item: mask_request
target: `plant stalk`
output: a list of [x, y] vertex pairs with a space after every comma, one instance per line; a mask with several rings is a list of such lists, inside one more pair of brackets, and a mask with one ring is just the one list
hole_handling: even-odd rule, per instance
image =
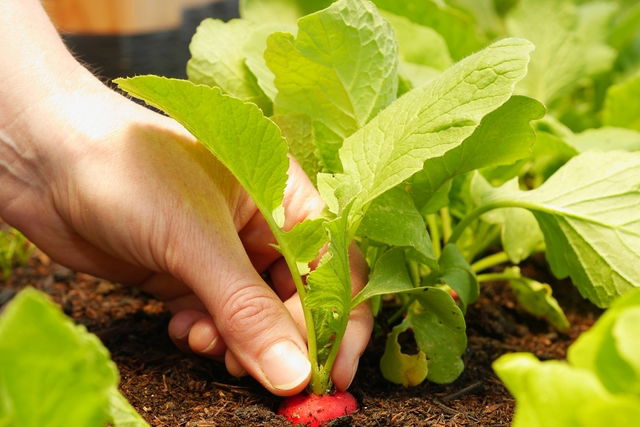
[[506, 252], [502, 251], [485, 257], [472, 264], [471, 268], [474, 273], [496, 266], [509, 261], [509, 258]]

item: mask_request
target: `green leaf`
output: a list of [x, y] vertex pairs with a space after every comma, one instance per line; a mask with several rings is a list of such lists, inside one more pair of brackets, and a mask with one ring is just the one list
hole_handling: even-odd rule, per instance
[[610, 68], [615, 58], [615, 51], [604, 43], [606, 34], [603, 28], [614, 11], [610, 6], [600, 11], [600, 19], [586, 19], [592, 17], [569, 0], [520, 0], [518, 4], [508, 15], [507, 26], [510, 35], [526, 38], [535, 44], [536, 50], [532, 55], [528, 73], [519, 86], [524, 93], [547, 104], [560, 96], [569, 92], [583, 79]]
[[592, 151], [613, 151], [617, 150], [634, 151], [640, 151], [640, 132], [625, 128], [603, 127], [602, 128], [590, 129], [581, 133], [570, 136], [566, 138], [567, 143], [579, 152]]
[[298, 18], [329, 6], [334, 0], [240, 0], [240, 13], [241, 17], [256, 23], [280, 23], [295, 24]]
[[354, 307], [374, 296], [411, 291], [415, 289], [406, 267], [404, 252], [401, 248], [395, 248], [386, 252], [381, 256], [377, 260], [370, 275], [368, 283], [354, 298], [351, 306]]
[[290, 252], [296, 261], [304, 263], [312, 261], [317, 257], [320, 250], [327, 241], [327, 234], [324, 228], [325, 219], [315, 219], [311, 220], [306, 220], [297, 224], [289, 231], [283, 233], [283, 238], [287, 242], [287, 246]]
[[429, 236], [426, 229], [426, 225], [422, 216], [418, 211], [409, 194], [400, 188], [393, 188], [375, 199], [369, 207], [358, 229], [358, 235], [386, 245], [412, 248], [416, 250], [420, 257], [422, 262], [432, 266], [436, 264]]
[[428, 379], [433, 382], [440, 383], [449, 383], [456, 379], [464, 368], [461, 356], [466, 349], [467, 341], [465, 330], [465, 323], [463, 314], [447, 291], [437, 288], [427, 288], [426, 290], [416, 293], [416, 297], [424, 311], [418, 312], [409, 312], [405, 320], [406, 324], [413, 329], [414, 335], [419, 349], [426, 354], [428, 361]]
[[408, 387], [419, 385], [426, 379], [428, 371], [428, 363], [425, 353], [421, 351], [412, 355], [403, 353], [398, 340], [399, 335], [409, 329], [408, 325], [403, 323], [393, 328], [387, 337], [384, 353], [380, 361], [380, 367], [382, 374], [388, 381]]
[[222, 21], [213, 19], [205, 19], [199, 26], [190, 44], [191, 58], [187, 64], [187, 74], [190, 80], [195, 83], [219, 87], [225, 92], [235, 97], [256, 103], [264, 110], [270, 108], [270, 102], [258, 85], [255, 77], [245, 64], [245, 56], [244, 47], [252, 33], [253, 24], [243, 20], [233, 20], [226, 23]]
[[604, 425], [621, 426], [634, 425], [640, 414], [640, 349], [637, 338], [640, 328], [640, 290], [636, 289], [616, 301], [588, 332], [583, 333], [568, 349], [568, 363], [557, 361], [540, 362], [531, 354], [516, 353], [500, 357], [493, 365], [496, 372], [516, 399], [516, 408], [513, 426], [518, 427], [576, 426], [597, 427]]
[[446, 42], [440, 34], [431, 28], [414, 23], [408, 18], [384, 11], [379, 12], [392, 26], [396, 36], [400, 57], [405, 61], [414, 64], [428, 66], [437, 71], [442, 71], [452, 64], [452, 60], [449, 53]]
[[321, 366], [325, 364], [333, 348], [336, 338], [344, 335], [351, 305], [351, 282], [348, 249], [350, 242], [345, 217], [339, 217], [331, 221], [326, 222], [325, 226], [329, 236], [329, 242], [327, 254], [323, 257], [319, 265], [307, 278], [307, 292], [303, 302], [312, 314], [316, 336], [318, 352], [318, 361]]
[[555, 327], [560, 330], [566, 330], [570, 325], [563, 311], [552, 294], [552, 289], [549, 284], [539, 282], [529, 278], [521, 276], [519, 267], [512, 267], [504, 270], [506, 274], [515, 276], [509, 283], [520, 305], [531, 314], [544, 318]]
[[498, 189], [488, 194], [483, 201], [484, 205], [522, 207], [533, 211], [544, 234], [547, 251], [547, 258], [554, 274], [560, 278], [570, 276], [582, 295], [586, 297], [599, 306], [608, 306], [614, 297], [640, 285], [640, 272], [636, 267], [640, 262], [640, 210], [636, 208], [640, 202], [640, 154], [624, 152], [587, 152], [573, 158], [538, 189], [523, 192]]
[[275, 77], [267, 65], [264, 56], [267, 45], [267, 39], [272, 33], [279, 32], [285, 32], [295, 34], [297, 28], [293, 25], [271, 23], [273, 24], [267, 24], [252, 26], [245, 43], [242, 52], [245, 58], [245, 64], [254, 75], [261, 90], [269, 97], [272, 102], [275, 99], [277, 92], [274, 81]]
[[623, 83], [612, 86], [608, 89], [602, 114], [603, 123], [607, 126], [622, 127], [640, 131], [640, 75]]
[[446, 244], [443, 249], [439, 261], [439, 269], [431, 280], [437, 280], [448, 285], [458, 294], [464, 312], [469, 305], [476, 301], [479, 295], [479, 286], [476, 277], [469, 264], [454, 244]]
[[281, 205], [287, 178], [288, 161], [286, 143], [276, 125], [265, 117], [256, 106], [222, 94], [219, 89], [195, 84], [185, 80], [170, 79], [154, 76], [141, 76], [132, 78], [115, 80], [119, 87], [134, 96], [162, 110], [182, 124], [190, 132], [232, 172], [266, 218], [278, 223], [282, 209]]
[[277, 124], [288, 145], [290, 154], [295, 158], [313, 183], [316, 183], [316, 177], [321, 169], [319, 154], [315, 142], [315, 138], [312, 121], [310, 117], [304, 114], [286, 114], [282, 115], [275, 115], [270, 118]]
[[635, 290], [615, 301], [590, 330], [582, 334], [570, 348], [568, 352], [568, 359], [571, 364], [579, 368], [594, 372], [604, 386], [612, 393], [629, 393], [640, 394], [640, 353], [634, 353], [637, 342], [639, 324], [637, 321], [640, 314], [640, 291]]
[[424, 206], [442, 185], [455, 176], [477, 169], [506, 164], [510, 164], [531, 154], [531, 148], [535, 140], [535, 135], [529, 123], [533, 120], [541, 118], [544, 114], [544, 108], [539, 102], [526, 97], [514, 96], [494, 111], [486, 115], [474, 132], [457, 147], [447, 152], [442, 156], [429, 159], [424, 163], [424, 169], [411, 178], [414, 197], [422, 212], [425, 212]]
[[341, 170], [337, 152], [344, 139], [362, 126], [395, 99], [397, 88], [397, 47], [392, 29], [369, 2], [354, 0], [340, 0], [326, 9], [300, 19], [298, 23], [298, 34], [296, 38], [289, 34], [275, 33], [269, 37], [265, 54], [266, 63], [274, 74], [278, 93], [275, 100], [275, 113], [299, 113], [306, 114], [313, 119], [316, 142], [324, 163], [329, 170]]
[[472, 16], [464, 11], [451, 7], [442, 1], [434, 0], [406, 0], [402, 1], [392, 0], [374, 0], [375, 4], [380, 8], [409, 19], [417, 24], [431, 28], [436, 31], [445, 39], [453, 58], [459, 60], [480, 48], [482, 44]]
[[148, 427], [149, 425], [135, 410], [118, 389], [114, 387], [111, 390], [109, 398], [109, 403], [110, 421], [114, 427]]
[[109, 397], [111, 390], [118, 386], [118, 373], [114, 363], [110, 361], [108, 351], [95, 336], [87, 332], [83, 326], [76, 326], [63, 314], [61, 310], [40, 293], [32, 289], [26, 289], [17, 295], [0, 317], [0, 408], [0, 420], [3, 425], [36, 426], [73, 426], [106, 425], [108, 418]]
[[328, 188], [333, 188], [340, 207], [344, 208], [353, 200], [353, 209], [357, 216], [368, 203], [422, 169], [425, 161], [432, 158], [440, 157], [459, 146], [479, 125], [483, 117], [503, 104], [510, 98], [514, 85], [525, 75], [529, 52], [534, 48], [528, 41], [517, 39], [504, 39], [461, 61], [448, 69], [440, 76], [425, 86], [411, 91], [386, 108], [364, 127], [347, 139], [339, 151], [345, 173], [333, 175], [320, 174], [318, 178], [321, 195]]

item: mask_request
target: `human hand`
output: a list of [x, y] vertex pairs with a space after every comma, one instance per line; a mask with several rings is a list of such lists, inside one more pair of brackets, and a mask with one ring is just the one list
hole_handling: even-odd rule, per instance
[[[14, 152], [12, 160], [20, 174], [9, 174], [10, 191], [3, 194], [1, 217], [18, 228], [56, 261], [72, 268], [123, 283], [134, 284], [162, 299], [174, 314], [169, 326], [170, 337], [180, 348], [223, 361], [234, 376], [248, 372], [273, 393], [283, 395], [298, 393], [307, 384], [310, 373], [304, 337], [304, 322], [299, 300], [284, 260], [268, 245], [275, 242], [268, 226], [239, 184], [213, 156], [173, 121], [145, 109], [110, 91], [79, 69], [79, 82], [74, 89], [50, 97], [29, 112], [30, 117], [48, 117], [49, 140], [37, 136], [21, 146], [31, 157]], [[348, 388], [371, 331], [372, 321], [368, 307], [364, 304], [351, 313], [349, 326], [331, 377], [338, 389]], [[287, 228], [307, 218], [318, 216], [323, 206], [315, 190], [298, 165], [292, 162], [284, 202]], [[357, 254], [352, 257], [354, 292], [362, 288], [366, 267]], [[261, 279], [262, 272], [270, 272], [272, 288]], [[33, 126], [32, 121], [20, 117], [14, 123]]]

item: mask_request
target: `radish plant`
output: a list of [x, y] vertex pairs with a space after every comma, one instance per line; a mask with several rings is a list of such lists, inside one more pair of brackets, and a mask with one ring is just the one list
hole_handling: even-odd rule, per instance
[[[602, 128], [600, 135], [574, 133], [559, 119], [569, 120], [563, 97], [613, 63], [612, 51], [603, 40], [601, 13], [614, 14], [613, 8], [595, 9], [564, 1], [560, 14], [547, 19], [563, 40], [537, 26], [553, 4], [524, 0], [506, 12], [503, 25], [467, 26], [467, 16], [436, 2], [341, 0], [334, 3], [283, 1], [265, 7], [257, 1], [247, 0], [240, 5], [244, 18], [226, 23], [205, 19], [192, 41], [187, 81], [148, 75], [116, 80], [121, 89], [176, 118], [234, 174], [266, 218], [294, 280], [304, 311], [312, 373], [310, 392], [318, 396], [331, 392], [330, 373], [352, 309], [370, 300], [377, 312], [383, 295], [393, 294], [397, 307], [380, 366], [388, 380], [411, 386], [426, 380], [443, 383], [453, 381], [463, 369], [461, 356], [466, 347], [464, 310], [478, 298], [480, 282], [507, 280], [524, 308], [563, 329], [568, 323], [547, 285], [524, 276], [516, 265], [535, 252], [545, 251], [555, 276], [571, 278], [583, 295], [602, 307], [640, 283], [639, 256], [640, 155], [627, 151], [593, 152], [594, 139], [615, 133], [626, 136], [627, 146], [619, 143], [607, 148], [629, 149], [634, 131]], [[284, 230], [283, 197], [289, 153], [298, 160], [326, 203], [326, 216]], [[357, 241], [371, 268], [368, 285], [356, 295], [352, 296], [348, 247]], [[402, 353], [397, 337], [411, 329], [419, 351], [416, 355]], [[324, 246], [326, 250], [315, 270], [308, 268]], [[541, 19], [534, 24], [525, 18], [536, 10]], [[502, 31], [508, 36], [487, 45], [489, 39]], [[611, 93], [610, 110], [624, 92]], [[515, 264], [498, 271], [493, 268], [507, 262]], [[597, 60], [585, 53], [599, 51]], [[572, 60], [563, 62], [564, 49]]]

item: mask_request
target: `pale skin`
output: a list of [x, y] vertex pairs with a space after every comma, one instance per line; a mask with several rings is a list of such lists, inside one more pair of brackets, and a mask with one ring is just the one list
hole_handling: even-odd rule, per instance
[[[310, 367], [306, 354], [304, 322], [298, 296], [282, 257], [267, 245], [274, 240], [257, 208], [235, 180], [187, 131], [170, 119], [142, 107], [110, 90], [73, 58], [60, 39], [37, 0], [5, 0], [0, 2], [0, 117], [0, 218], [26, 234], [40, 249], [65, 266], [114, 281], [135, 285], [163, 300], [173, 315], [168, 327], [170, 337], [180, 349], [224, 362], [231, 375], [250, 374], [275, 395], [293, 395], [303, 390], [310, 380]], [[364, 304], [352, 311], [346, 335], [331, 375], [336, 389], [343, 390], [350, 385], [373, 326], [369, 308]], [[285, 199], [286, 227], [321, 214], [323, 203], [297, 163], [291, 161]], [[351, 252], [354, 294], [364, 285], [366, 267], [357, 252]], [[272, 284], [265, 283], [259, 273], [270, 271]]]

